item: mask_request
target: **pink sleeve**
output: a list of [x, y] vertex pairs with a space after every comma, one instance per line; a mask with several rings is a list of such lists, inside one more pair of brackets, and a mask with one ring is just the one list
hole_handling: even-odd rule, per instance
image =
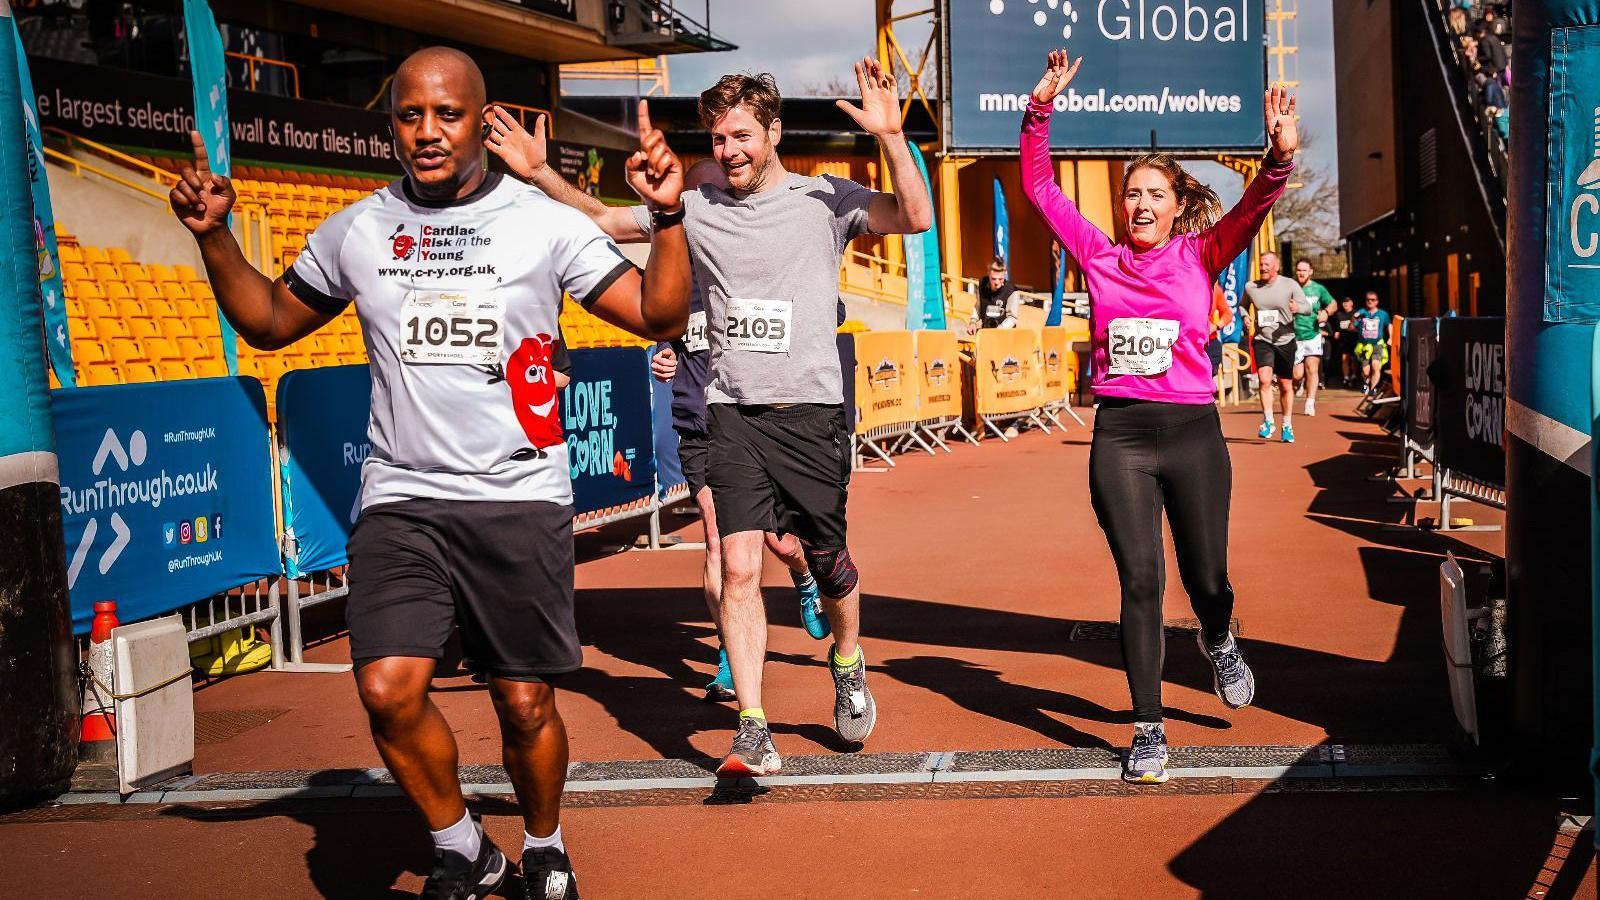
[[1294, 169], [1293, 162], [1277, 166], [1269, 159], [1264, 161], [1256, 177], [1247, 185], [1239, 202], [1214, 225], [1200, 236], [1202, 260], [1210, 276], [1215, 277], [1230, 262], [1247, 248], [1275, 203], [1287, 186], [1289, 177]]
[[1069, 254], [1080, 264], [1111, 246], [1110, 239], [1083, 215], [1072, 201], [1065, 196], [1053, 176], [1049, 150], [1049, 121], [1052, 105], [1030, 99], [1022, 125], [1020, 170], [1022, 186], [1032, 205]]

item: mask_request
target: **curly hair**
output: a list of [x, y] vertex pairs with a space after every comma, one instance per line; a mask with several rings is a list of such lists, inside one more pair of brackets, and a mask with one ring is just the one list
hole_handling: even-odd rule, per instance
[[713, 129], [717, 121], [737, 106], [744, 105], [763, 127], [767, 127], [779, 116], [782, 99], [775, 79], [770, 73], [725, 75], [714, 85], [699, 95], [698, 111], [701, 122], [708, 131]]

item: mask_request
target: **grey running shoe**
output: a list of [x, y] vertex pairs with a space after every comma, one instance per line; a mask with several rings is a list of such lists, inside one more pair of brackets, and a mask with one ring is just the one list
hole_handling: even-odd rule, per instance
[[863, 743], [875, 727], [876, 715], [875, 702], [866, 682], [867, 669], [864, 651], [859, 652], [856, 664], [842, 670], [833, 665], [834, 648], [829, 649], [829, 667], [833, 677], [836, 697], [835, 710], [836, 731], [846, 742]]
[[1202, 632], [1197, 637], [1197, 642], [1212, 666], [1214, 678], [1214, 692], [1229, 708], [1238, 709], [1252, 704], [1255, 692], [1255, 683], [1252, 671], [1244, 661], [1241, 652], [1233, 635], [1229, 633], [1223, 645], [1219, 647], [1211, 647], [1206, 642]]
[[1130, 750], [1126, 758], [1122, 779], [1131, 783], [1154, 784], [1165, 783], [1170, 777], [1165, 767], [1168, 758], [1167, 747], [1162, 723], [1136, 723]]
[[751, 777], [775, 774], [781, 770], [781, 759], [775, 748], [766, 720], [752, 717], [742, 717], [730, 751], [718, 767], [716, 774], [720, 777]]

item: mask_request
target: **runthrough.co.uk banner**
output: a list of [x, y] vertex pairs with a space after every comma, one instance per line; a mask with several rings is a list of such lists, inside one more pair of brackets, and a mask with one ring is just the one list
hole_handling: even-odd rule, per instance
[[1086, 154], [1159, 150], [1185, 152], [1260, 151], [1266, 145], [1261, 104], [1266, 74], [1265, 14], [1262, 0], [942, 0], [947, 67], [944, 88], [949, 147], [967, 153], [1017, 153], [1021, 118], [1050, 50], [1064, 47], [1073, 58], [1083, 57], [1082, 67], [1068, 89], [1056, 99], [1050, 134], [1053, 149]]
[[281, 571], [272, 497], [271, 461], [263, 389], [251, 378], [216, 378], [186, 381], [65, 389], [52, 392], [70, 596], [75, 633], [89, 630], [94, 601], [114, 599], [124, 622], [147, 618]]

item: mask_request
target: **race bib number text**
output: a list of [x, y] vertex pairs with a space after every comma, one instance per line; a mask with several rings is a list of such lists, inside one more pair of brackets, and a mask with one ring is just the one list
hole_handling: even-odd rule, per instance
[[696, 311], [689, 315], [684, 341], [685, 350], [690, 353], [700, 352], [709, 349], [709, 344], [706, 330], [707, 324], [707, 319], [705, 311]]
[[1166, 372], [1172, 365], [1172, 348], [1179, 336], [1179, 325], [1177, 321], [1157, 318], [1119, 318], [1111, 321], [1108, 332], [1109, 375], [1153, 376]]
[[1261, 329], [1268, 329], [1273, 328], [1281, 324], [1283, 320], [1280, 311], [1273, 309], [1257, 309], [1257, 327]]
[[789, 351], [792, 301], [739, 298], [729, 298], [724, 345], [724, 349], [768, 353], [785, 353]]
[[1380, 323], [1378, 319], [1374, 317], [1364, 317], [1361, 321], [1361, 338], [1368, 340], [1376, 340], [1380, 338]]
[[492, 293], [477, 292], [461, 293], [413, 291], [407, 295], [402, 304], [400, 358], [407, 364], [447, 364], [494, 365], [500, 363], [503, 340], [504, 299]]

